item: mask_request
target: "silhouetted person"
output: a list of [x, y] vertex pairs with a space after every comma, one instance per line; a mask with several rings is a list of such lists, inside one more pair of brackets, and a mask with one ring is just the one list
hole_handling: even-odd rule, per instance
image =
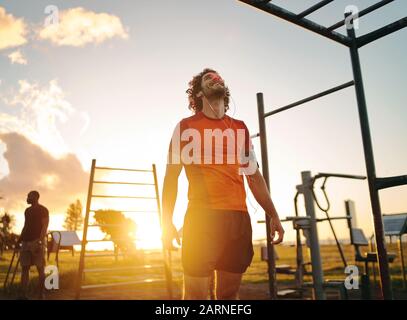
[[44, 274], [45, 258], [45, 237], [46, 237], [49, 220], [49, 210], [38, 202], [40, 196], [37, 191], [30, 191], [27, 196], [27, 203], [32, 205], [25, 210], [25, 223], [18, 242], [21, 243], [20, 261], [22, 269], [21, 282], [21, 292], [23, 300], [27, 298], [27, 290], [29, 279], [29, 271], [31, 266], [35, 265], [37, 269], [39, 277], [38, 296], [39, 300], [43, 298], [44, 290], [45, 272]]

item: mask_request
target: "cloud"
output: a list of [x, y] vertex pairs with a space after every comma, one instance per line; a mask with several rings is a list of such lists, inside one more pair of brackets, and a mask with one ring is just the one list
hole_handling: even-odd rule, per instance
[[78, 7], [62, 11], [59, 14], [59, 23], [51, 24], [41, 29], [38, 35], [40, 39], [48, 40], [57, 45], [62, 46], [71, 46], [80, 47], [90, 43], [101, 43], [109, 39], [116, 37], [127, 39], [128, 35], [123, 26], [119, 17], [105, 13], [97, 13]]
[[0, 50], [14, 47], [19, 46], [24, 44], [28, 41], [25, 36], [27, 32], [26, 25], [23, 19], [18, 19], [14, 17], [10, 14], [7, 14], [4, 8], [0, 6]]
[[8, 55], [8, 57], [13, 65], [15, 63], [19, 64], [23, 64], [25, 65], [27, 64], [27, 60], [21, 52], [20, 50], [17, 50], [12, 52]]
[[69, 149], [63, 138], [59, 128], [61, 124], [67, 123], [70, 119], [74, 117], [73, 129], [78, 121], [83, 123], [83, 128], [88, 125], [89, 119], [84, 117], [84, 112], [80, 112], [74, 109], [70, 103], [66, 100], [64, 92], [56, 80], [50, 81], [47, 85], [43, 86], [36, 83], [31, 83], [25, 80], [20, 80], [18, 92], [10, 94], [6, 96], [0, 94], [0, 97], [9, 108], [9, 113], [0, 113], [0, 133], [16, 132], [25, 136], [48, 151], [55, 156], [60, 156], [68, 152]]
[[1, 206], [12, 213], [21, 213], [27, 205], [25, 201], [27, 192], [36, 188], [40, 193], [44, 204], [53, 212], [61, 213], [65, 211], [68, 205], [76, 199], [83, 201], [86, 194], [88, 175], [83, 169], [76, 155], [70, 153], [60, 129], [63, 124], [69, 126], [70, 132], [88, 125], [89, 120], [86, 113], [75, 110], [66, 99], [65, 94], [55, 79], [44, 85], [24, 80], [20, 80], [17, 90], [13, 89], [8, 95], [0, 95], [0, 102], [4, 103], [0, 117], [0, 196], [5, 197], [1, 201]]
[[0, 140], [7, 146], [3, 156], [7, 162], [9, 169], [9, 174], [0, 180], [0, 195], [4, 197], [1, 201], [4, 208], [12, 213], [17, 210], [21, 212], [26, 205], [25, 201], [27, 193], [31, 190], [38, 190], [41, 195], [40, 202], [47, 206], [50, 212], [64, 212], [70, 203], [74, 201], [78, 198], [83, 202], [87, 187], [88, 179], [88, 175], [83, 169], [77, 157], [72, 154], [67, 154], [63, 158], [57, 159], [39, 146], [33, 143], [24, 136], [17, 133], [7, 133], [5, 134], [0, 134]]

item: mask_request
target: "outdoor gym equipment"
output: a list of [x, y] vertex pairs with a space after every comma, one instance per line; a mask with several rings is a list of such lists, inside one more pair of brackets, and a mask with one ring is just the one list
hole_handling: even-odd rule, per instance
[[[307, 286], [312, 286], [315, 299], [326, 299], [324, 288], [334, 286], [333, 282], [328, 282], [324, 281], [324, 277], [320, 252], [320, 244], [317, 227], [317, 223], [328, 221], [335, 238], [335, 241], [343, 263], [345, 268], [347, 264], [339, 241], [331, 220], [351, 220], [351, 215], [331, 217], [328, 212], [330, 205], [329, 199], [325, 189], [326, 180], [331, 177], [361, 180], [367, 179], [365, 176], [333, 173], [319, 173], [312, 177], [310, 170], [301, 172], [302, 180], [302, 184], [296, 186], [297, 191], [294, 198], [295, 216], [284, 219], [283, 222], [292, 221], [293, 227], [296, 231], [297, 263], [297, 288], [302, 289], [302, 278], [304, 267], [299, 230], [302, 230], [306, 238], [306, 243], [309, 248], [311, 261], [313, 282]], [[315, 182], [323, 177], [324, 181], [321, 187], [323, 191], [327, 204], [327, 208], [322, 208], [317, 199], [314, 189]], [[299, 194], [303, 194], [306, 216], [299, 216], [298, 211], [298, 198]], [[326, 218], [317, 218], [316, 216], [314, 203], [317, 203], [319, 208], [325, 213]], [[335, 281], [337, 286], [342, 290], [343, 283], [339, 281]], [[276, 286], [274, 283], [274, 290], [276, 290]]]
[[65, 231], [49, 231], [47, 238], [47, 260], [49, 260], [51, 253], [55, 253], [55, 259], [58, 269], [59, 267], [59, 252], [62, 250], [70, 250], [74, 257], [74, 245], [81, 245], [81, 242], [76, 232], [77, 231], [69, 231], [63, 230]]
[[[88, 228], [93, 227], [100, 228], [102, 225], [95, 223], [89, 223], [91, 212], [95, 212], [98, 210], [91, 208], [92, 199], [97, 198], [110, 198], [140, 200], [150, 200], [155, 202], [157, 210], [141, 210], [139, 209], [119, 211], [133, 214], [144, 213], [153, 213], [157, 214], [159, 223], [161, 223], [161, 207], [158, 188], [158, 184], [155, 164], [152, 165], [152, 169], [133, 169], [102, 167], [96, 167], [96, 159], [93, 159], [91, 167], [85, 216], [80, 258], [77, 278], [75, 298], [79, 299], [82, 291], [89, 289], [102, 289], [112, 287], [132, 285], [159, 282], [165, 282], [167, 289], [169, 299], [173, 298], [172, 290], [173, 284], [171, 268], [171, 254], [170, 250], [166, 250], [162, 243], [162, 258], [159, 264], [122, 267], [85, 268], [85, 259], [91, 258], [96, 259], [100, 257], [113, 257], [117, 258], [118, 254], [112, 253], [93, 254], [87, 253], [86, 245], [90, 242], [112, 242], [112, 239], [88, 239]], [[83, 277], [85, 273], [98, 272], [109, 272], [117, 270], [125, 270], [158, 270], [156, 274], [162, 274], [162, 278], [149, 278], [111, 283], [91, 284], [83, 285]], [[143, 190], [147, 190], [147, 186], [154, 187], [154, 196], [133, 196], [105, 194], [93, 194], [93, 187], [95, 184], [104, 185], [114, 185], [143, 186]], [[126, 172], [128, 175], [133, 172], [143, 173], [148, 175], [152, 174], [153, 182], [115, 181], [95, 180], [95, 173], [97, 170], [102, 171], [116, 171]], [[102, 226], [119, 227], [123, 227], [123, 224], [105, 224]], [[122, 239], [127, 241], [129, 239]]]
[[[364, 176], [360, 176], [340, 174], [324, 173], [318, 173], [313, 179], [313, 186], [318, 179], [323, 178], [323, 182], [320, 188], [323, 192], [327, 207], [323, 208], [318, 200], [317, 196], [316, 196], [314, 188], [312, 188], [312, 194], [315, 201], [319, 209], [325, 213], [326, 219], [318, 219], [317, 222], [328, 221], [333, 235], [335, 240], [335, 242], [342, 260], [344, 267], [347, 267], [347, 262], [343, 252], [342, 246], [341, 245], [336, 234], [332, 221], [338, 219], [338, 217], [332, 219], [329, 214], [330, 202], [325, 189], [325, 185], [329, 177], [356, 179], [363, 180], [367, 178]], [[349, 214], [344, 218], [349, 219]], [[339, 219], [343, 219], [343, 217], [339, 217]]]
[[[355, 208], [353, 200], [346, 200], [345, 203], [346, 215], [353, 217], [348, 220], [348, 228], [349, 226], [351, 244], [355, 247], [355, 261], [364, 263], [364, 271], [361, 277], [361, 293], [362, 299], [366, 300], [371, 299], [371, 290], [369, 268], [369, 263], [373, 264], [378, 261], [378, 257], [377, 252], [372, 251], [366, 252], [364, 255], [361, 251], [361, 247], [369, 247], [369, 242], [364, 233], [362, 229], [357, 227], [357, 222]], [[388, 253], [388, 262], [392, 263], [396, 257], [396, 255], [392, 253]], [[374, 271], [374, 265], [373, 268]]]
[[402, 274], [403, 286], [404, 289], [407, 289], [406, 271], [404, 256], [402, 239], [403, 235], [407, 233], [407, 213], [399, 213], [395, 214], [383, 214], [383, 220], [385, 235], [391, 238], [391, 237], [396, 236], [398, 245], [399, 256], [401, 265], [400, 264]]
[[[13, 251], [12, 259], [11, 259], [6, 275], [3, 285], [3, 290], [7, 293], [9, 288], [11, 287], [14, 282], [15, 277], [20, 263], [20, 247], [16, 246]], [[11, 273], [11, 279], [9, 279], [10, 275]]]
[[[299, 101], [290, 104], [267, 113], [264, 112], [263, 93], [257, 93], [259, 124], [259, 133], [253, 136], [260, 136], [263, 175], [268, 187], [270, 187], [268, 164], [265, 118], [345, 88], [354, 86], [357, 100], [365, 161], [375, 233], [375, 238], [378, 255], [378, 261], [380, 274], [381, 294], [384, 299], [393, 299], [392, 287], [390, 277], [380, 201], [378, 190], [407, 184], [407, 175], [380, 178], [376, 176], [374, 157], [369, 125], [359, 54], [359, 48], [399, 30], [407, 26], [407, 16], [401, 19], [367, 34], [357, 37], [354, 28], [354, 20], [366, 15], [394, 1], [395, 0], [382, 0], [368, 7], [356, 14], [347, 12], [342, 20], [328, 28], [306, 18], [310, 14], [333, 2], [333, 0], [324, 0], [297, 14], [274, 4], [267, 0], [238, 0], [258, 9], [295, 24], [349, 48], [354, 80]], [[271, 298], [276, 298], [275, 281], [275, 269], [274, 252], [270, 237], [270, 219], [266, 214], [266, 221], [269, 273], [270, 292]], [[347, 35], [334, 31], [342, 26], [346, 26]]]

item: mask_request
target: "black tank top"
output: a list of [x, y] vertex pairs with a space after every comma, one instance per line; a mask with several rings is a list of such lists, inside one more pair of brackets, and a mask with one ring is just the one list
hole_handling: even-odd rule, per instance
[[49, 213], [47, 208], [39, 204], [30, 207], [25, 210], [25, 222], [23, 231], [24, 231], [21, 237], [21, 241], [31, 241], [36, 240], [40, 238], [41, 232], [43, 226], [42, 223], [43, 219], [49, 218]]

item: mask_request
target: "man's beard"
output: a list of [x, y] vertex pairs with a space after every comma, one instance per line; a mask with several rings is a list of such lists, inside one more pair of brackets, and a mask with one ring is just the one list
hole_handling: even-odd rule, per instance
[[217, 99], [225, 97], [226, 93], [226, 88], [223, 86], [214, 86], [207, 91], [206, 96], [209, 99]]

